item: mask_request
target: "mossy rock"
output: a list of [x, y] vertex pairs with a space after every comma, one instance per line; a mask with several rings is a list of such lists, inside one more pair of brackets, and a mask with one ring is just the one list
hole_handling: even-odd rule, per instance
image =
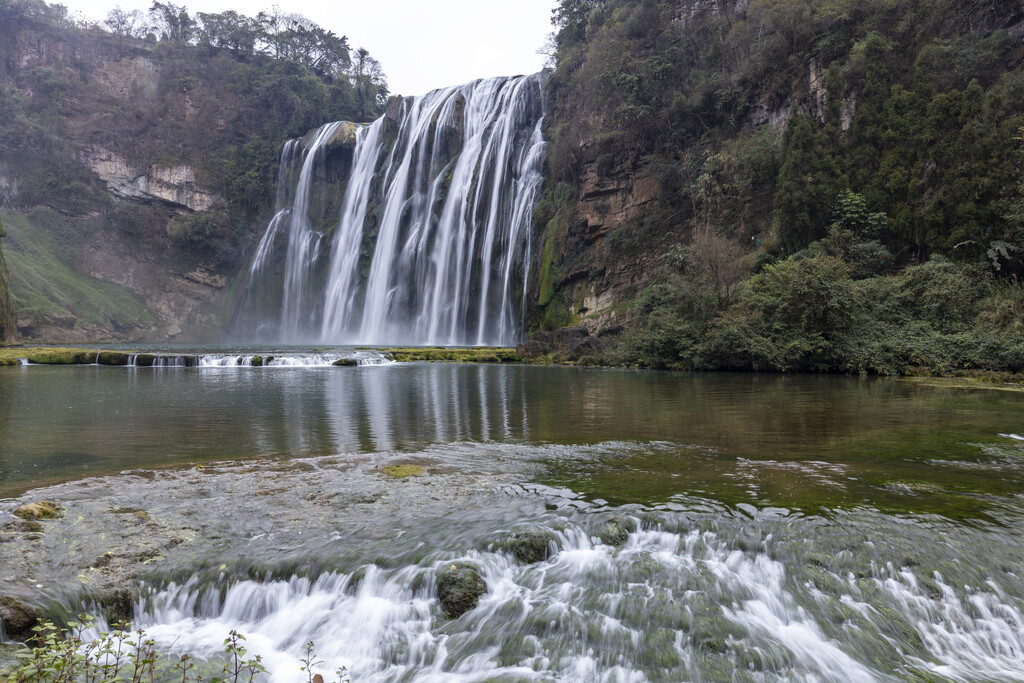
[[456, 562], [437, 573], [438, 599], [442, 609], [447, 617], [451, 619], [458, 618], [478, 605], [480, 597], [486, 593], [488, 587], [476, 567], [468, 563]]
[[32, 636], [32, 630], [38, 622], [38, 613], [34, 608], [8, 596], [0, 596], [0, 622], [7, 637], [16, 640], [23, 641]]
[[152, 367], [155, 363], [157, 357], [153, 354], [137, 354], [135, 361], [135, 365], [139, 367]]
[[509, 538], [501, 541], [497, 544], [498, 548], [511, 554], [524, 564], [532, 564], [544, 561], [557, 552], [556, 537], [550, 530], [534, 526], [513, 531]]
[[126, 366], [128, 363], [130, 358], [129, 354], [120, 352], [108, 351], [103, 351], [98, 354], [97, 363], [101, 365], [116, 366]]
[[21, 506], [14, 510], [14, 515], [26, 520], [53, 519], [59, 517], [64, 508], [58, 504], [48, 501], [38, 501], [40, 502], [26, 504]]
[[421, 476], [424, 472], [424, 467], [417, 465], [406, 464], [402, 465], [392, 465], [383, 467], [381, 471], [385, 475], [397, 479], [401, 479], [413, 476]]
[[257, 355], [252, 358], [251, 362], [251, 366], [256, 367], [260, 367], [264, 364], [262, 356]]
[[635, 521], [622, 515], [615, 515], [601, 526], [598, 536], [602, 543], [613, 546], [618, 546], [624, 544], [628, 539], [630, 533], [636, 530], [636, 525]]
[[[28, 348], [18, 350], [14, 356], [26, 358], [28, 362], [36, 364], [57, 365], [92, 364], [96, 362], [99, 352], [91, 350], [68, 348]], [[16, 350], [12, 349], [4, 354], [9, 357]]]
[[332, 363], [333, 366], [342, 367], [354, 367], [358, 365], [358, 361], [352, 358], [340, 358]]
[[104, 617], [110, 625], [130, 623], [134, 617], [134, 603], [137, 598], [129, 588], [116, 588], [101, 596], [99, 602], [103, 610]]

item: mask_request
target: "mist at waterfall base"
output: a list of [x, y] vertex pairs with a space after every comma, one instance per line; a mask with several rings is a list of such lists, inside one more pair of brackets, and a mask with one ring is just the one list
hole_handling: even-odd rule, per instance
[[509, 345], [517, 343], [523, 330], [523, 301], [528, 275], [532, 216], [539, 193], [545, 144], [541, 135], [543, 74], [487, 79], [394, 102], [385, 116], [364, 127], [336, 121], [284, 146], [280, 162], [276, 211], [259, 244], [234, 315], [231, 332], [235, 338], [266, 342], [386, 345]]

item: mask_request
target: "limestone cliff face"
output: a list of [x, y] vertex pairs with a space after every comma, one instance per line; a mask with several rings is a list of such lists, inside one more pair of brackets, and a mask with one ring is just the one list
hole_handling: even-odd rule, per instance
[[174, 207], [181, 207], [193, 211], [208, 211], [224, 199], [199, 185], [194, 167], [184, 164], [170, 166], [152, 165], [142, 168], [130, 163], [122, 156], [100, 146], [85, 146], [78, 157], [106, 184], [109, 193], [121, 199], [143, 201], [162, 201]]

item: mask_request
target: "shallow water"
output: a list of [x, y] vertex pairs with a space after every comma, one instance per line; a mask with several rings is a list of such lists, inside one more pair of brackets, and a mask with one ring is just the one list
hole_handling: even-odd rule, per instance
[[[1022, 395], [1010, 392], [928, 387], [887, 379], [733, 374], [691, 375], [506, 365], [395, 364], [359, 367], [192, 368], [0, 367], [0, 497], [85, 475], [116, 475], [93, 486], [51, 489], [46, 495], [147, 509], [155, 519], [182, 518], [202, 539], [178, 547], [147, 570], [135, 617], [163, 647], [215, 657], [231, 628], [244, 632], [279, 681], [303, 680], [298, 661], [306, 642], [315, 641], [326, 675], [344, 664], [358, 681], [1017, 680], [1024, 678], [1024, 567]], [[455, 621], [444, 620], [436, 599], [436, 572], [461, 559], [477, 564], [489, 588], [477, 608]], [[554, 534], [551, 557], [524, 565], [500, 545], [526, 524]], [[242, 463], [141, 479], [116, 473], [226, 460]], [[408, 482], [386, 482], [378, 468], [397, 461], [423, 464], [427, 474]], [[613, 517], [630, 532], [621, 546], [601, 541]], [[309, 471], [301, 481], [284, 466], [298, 458]], [[474, 483], [456, 496], [451, 487], [462, 478]], [[322, 506], [295, 511], [296, 499]], [[188, 491], [208, 501], [196, 510]]]

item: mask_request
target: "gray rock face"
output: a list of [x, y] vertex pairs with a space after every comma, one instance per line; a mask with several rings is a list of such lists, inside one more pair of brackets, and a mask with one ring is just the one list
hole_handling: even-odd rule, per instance
[[195, 172], [192, 166], [184, 164], [172, 166], [151, 165], [145, 168], [139, 168], [129, 163], [127, 159], [103, 147], [92, 146], [84, 149], [80, 155], [80, 160], [95, 172], [107, 185], [109, 191], [117, 197], [146, 201], [158, 200], [196, 211], [207, 211], [222, 199], [217, 195], [197, 185]]

